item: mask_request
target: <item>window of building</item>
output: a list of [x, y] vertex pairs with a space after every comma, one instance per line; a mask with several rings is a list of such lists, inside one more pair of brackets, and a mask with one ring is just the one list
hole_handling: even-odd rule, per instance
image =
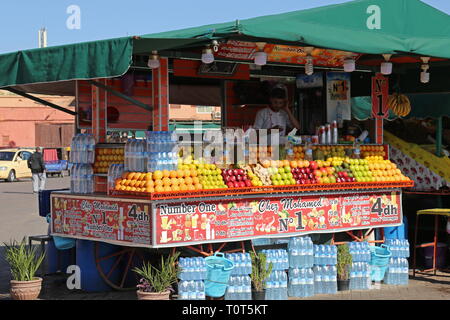
[[214, 109], [213, 108], [212, 106], [197, 106], [197, 113], [201, 114], [212, 113]]

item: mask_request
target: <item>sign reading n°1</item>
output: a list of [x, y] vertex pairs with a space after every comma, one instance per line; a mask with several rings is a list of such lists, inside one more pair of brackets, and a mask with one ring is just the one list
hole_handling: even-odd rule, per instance
[[388, 93], [389, 89], [389, 84], [388, 79], [381, 74], [379, 72], [376, 76], [372, 77], [372, 118], [381, 119], [389, 118], [389, 111], [387, 102], [389, 95]]

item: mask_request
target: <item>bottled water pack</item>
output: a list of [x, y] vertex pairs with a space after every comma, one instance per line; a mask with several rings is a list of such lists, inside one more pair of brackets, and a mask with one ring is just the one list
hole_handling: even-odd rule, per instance
[[73, 165], [71, 172], [71, 192], [73, 193], [86, 194], [90, 194], [94, 192], [94, 176], [93, 169], [92, 165], [88, 164], [79, 164], [77, 163]]
[[266, 284], [265, 297], [266, 300], [288, 300], [288, 277], [286, 271], [282, 270], [274, 270], [269, 276], [266, 280]]
[[92, 134], [77, 134], [72, 138], [71, 145], [70, 159], [68, 160], [72, 163], [85, 164], [90, 164], [94, 163], [95, 159], [95, 146], [96, 144], [95, 139]]
[[114, 189], [116, 180], [121, 177], [124, 171], [124, 165], [122, 164], [111, 164], [108, 171], [108, 181], [107, 179], [108, 186], [108, 190], [112, 190]]
[[385, 243], [388, 247], [391, 252], [393, 258], [409, 258], [410, 254], [410, 248], [409, 241], [406, 239], [386, 239]]
[[225, 296], [225, 300], [252, 300], [251, 280], [250, 276], [246, 275], [235, 275], [230, 277]]
[[187, 258], [180, 257], [178, 262], [180, 270], [179, 275], [179, 279], [188, 281], [193, 280], [205, 280], [207, 276], [207, 269], [205, 261], [203, 257], [199, 257]]
[[337, 247], [334, 245], [314, 245], [313, 249], [314, 255], [314, 265], [320, 266], [329, 265], [336, 265], [337, 261]]
[[409, 266], [407, 258], [390, 258], [389, 264], [385, 274], [384, 283], [392, 285], [408, 285], [409, 277]]
[[337, 269], [335, 265], [328, 266], [326, 265], [322, 266], [320, 265], [316, 265], [313, 267], [314, 279], [314, 294], [335, 294], [337, 291]]
[[147, 158], [146, 145], [146, 141], [142, 139], [128, 139], [125, 146], [124, 159], [125, 171], [136, 172], [147, 172]]
[[205, 300], [205, 288], [204, 281], [194, 280], [183, 280], [178, 283], [178, 299], [181, 300]]
[[227, 255], [226, 253], [226, 258], [230, 260], [234, 263], [234, 268], [231, 273], [231, 275], [248, 275], [252, 273], [252, 264], [251, 257], [249, 253], [228, 253]]
[[370, 264], [366, 262], [353, 262], [350, 273], [350, 290], [366, 290], [370, 289], [371, 283], [371, 273]]
[[314, 263], [314, 256], [313, 243], [310, 237], [292, 237], [288, 243], [289, 259], [289, 268], [311, 268]]
[[288, 296], [293, 297], [301, 297], [299, 298], [309, 297], [314, 295], [314, 273], [312, 268], [290, 268], [289, 271]]
[[349, 242], [348, 244], [350, 253], [352, 256], [352, 261], [355, 262], [370, 262], [371, 258], [371, 254], [368, 242]]
[[267, 260], [266, 259], [267, 265], [268, 266], [271, 262], [273, 266], [272, 270], [287, 270], [289, 267], [289, 260], [288, 253], [286, 250], [282, 249], [270, 249], [268, 250], [264, 249], [266, 250], [261, 250], [261, 252], [265, 253]]
[[178, 165], [178, 161], [177, 138], [175, 132], [171, 131], [146, 131], [146, 145], [147, 171], [152, 172], [158, 170], [176, 170]]

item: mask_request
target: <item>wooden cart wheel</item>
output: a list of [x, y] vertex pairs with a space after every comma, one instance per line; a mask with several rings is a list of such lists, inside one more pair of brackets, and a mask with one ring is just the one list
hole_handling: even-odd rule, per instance
[[[117, 252], [103, 256], [100, 254], [99, 243], [94, 244], [96, 267], [102, 278], [108, 285], [114, 289], [121, 291], [136, 290], [136, 286], [139, 281], [139, 279], [136, 274], [132, 271], [134, 267], [140, 267], [146, 261], [143, 249], [132, 247], [121, 247]], [[109, 267], [106, 267], [101, 263], [108, 261], [108, 263], [113, 265]], [[130, 282], [130, 278], [134, 280]]]

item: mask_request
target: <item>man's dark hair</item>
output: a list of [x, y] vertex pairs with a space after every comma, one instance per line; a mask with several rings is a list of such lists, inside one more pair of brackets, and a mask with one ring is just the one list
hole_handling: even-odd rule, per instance
[[277, 88], [272, 89], [270, 93], [270, 98], [273, 99], [286, 99], [286, 95], [285, 90], [284, 90], [281, 88], [275, 87]]

